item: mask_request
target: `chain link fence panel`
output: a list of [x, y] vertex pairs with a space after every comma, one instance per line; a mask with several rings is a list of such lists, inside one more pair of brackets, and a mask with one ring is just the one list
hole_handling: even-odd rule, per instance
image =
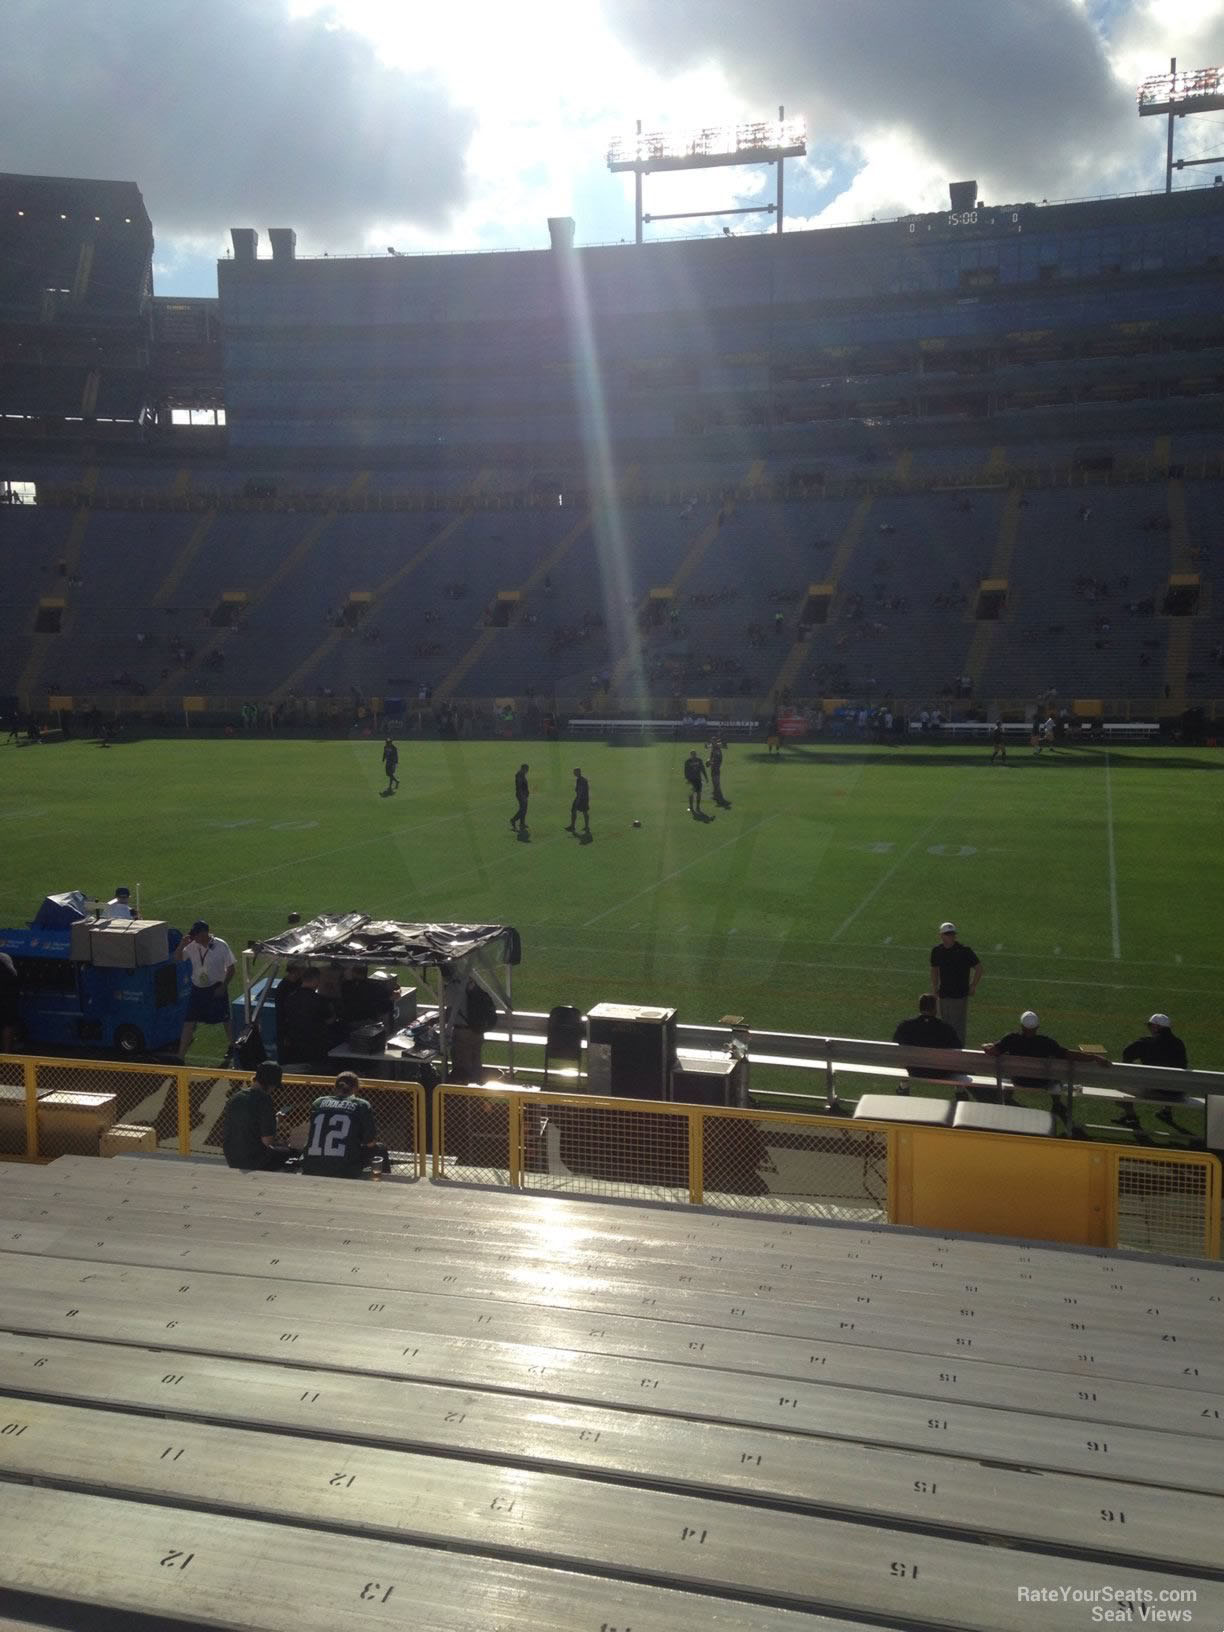
[[798, 1214], [809, 1217], [869, 1223], [888, 1222], [888, 1134], [809, 1118], [708, 1112], [703, 1119], [704, 1205], [773, 1214]]
[[1177, 1256], [1204, 1257], [1218, 1251], [1219, 1208], [1212, 1159], [1174, 1160], [1119, 1154], [1116, 1159], [1116, 1183], [1115, 1206], [1117, 1246]]
[[490, 1091], [443, 1087], [435, 1092], [433, 1104], [435, 1143], [434, 1178], [462, 1182], [506, 1186], [511, 1183], [512, 1155], [511, 1141], [512, 1115], [516, 1096]]

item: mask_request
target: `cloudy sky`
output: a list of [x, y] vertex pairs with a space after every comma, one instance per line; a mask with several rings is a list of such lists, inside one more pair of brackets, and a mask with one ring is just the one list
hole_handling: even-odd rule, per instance
[[[213, 295], [230, 225], [294, 225], [304, 254], [543, 247], [548, 215], [574, 215], [580, 245], [632, 237], [632, 178], [606, 171], [607, 142], [641, 120], [646, 131], [772, 116], [780, 104], [808, 121], [808, 158], [787, 165], [787, 228], [886, 217], [945, 204], [947, 180], [976, 176], [981, 195], [994, 202], [1098, 195], [1162, 185], [1164, 122], [1137, 119], [1133, 88], [1148, 73], [1224, 63], [1224, 0], [517, 0], [25, 0], [3, 0], [8, 48], [0, 59], [0, 155], [8, 171], [136, 180], [143, 190], [157, 239], [155, 282], [158, 293]], [[646, 209], [658, 212], [744, 206], [772, 197], [772, 171], [737, 168], [646, 180]], [[1224, 154], [1224, 114], [1185, 121], [1180, 153]], [[647, 230], [710, 233], [722, 224], [709, 218]], [[769, 230], [769, 216], [742, 215], [735, 231]], [[1212, 170], [1186, 171], [1176, 185], [1203, 184]]]

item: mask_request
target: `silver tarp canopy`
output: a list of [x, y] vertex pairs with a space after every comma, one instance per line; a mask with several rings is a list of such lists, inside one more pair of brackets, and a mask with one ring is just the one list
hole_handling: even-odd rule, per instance
[[[511, 968], [521, 961], [521, 942], [517, 930], [510, 926], [449, 923], [402, 922], [355, 913], [325, 914], [301, 924], [292, 925], [273, 937], [251, 942], [243, 955], [245, 1013], [249, 1024], [270, 993], [272, 973], [284, 962], [390, 964], [426, 972], [452, 965], [478, 982], [506, 1013], [511, 1076], [514, 1064], [513, 1011]], [[252, 1004], [255, 959], [269, 959], [262, 972], [270, 977], [257, 1006]], [[439, 972], [437, 999], [444, 1033], [447, 1016], [444, 981]]]
[[250, 943], [250, 951], [257, 956], [306, 961], [377, 963], [381, 962], [422, 968], [461, 961], [477, 951], [484, 951], [483, 962], [517, 965], [521, 960], [521, 944], [517, 930], [508, 926], [447, 923], [407, 923], [353, 913], [322, 915], [302, 924], [292, 926], [273, 937]]

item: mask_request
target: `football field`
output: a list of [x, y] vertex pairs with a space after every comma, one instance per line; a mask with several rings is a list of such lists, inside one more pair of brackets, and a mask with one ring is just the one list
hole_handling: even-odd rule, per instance
[[[234, 948], [283, 928], [288, 913], [356, 910], [398, 918], [509, 922], [521, 931], [524, 952], [514, 991], [521, 1008], [617, 1001], [675, 1005], [682, 1021], [711, 1022], [735, 1012], [755, 1026], [886, 1038], [928, 985], [928, 957], [940, 920], [951, 918], [986, 966], [967, 1041], [975, 1047], [1012, 1029], [1022, 1009], [1037, 1009], [1044, 1029], [1069, 1046], [1098, 1042], [1116, 1054], [1155, 1010], [1168, 1010], [1197, 1067], [1224, 1069], [1224, 751], [1080, 748], [1038, 758], [1016, 745], [1005, 768], [980, 748], [798, 747], [771, 761], [762, 746], [730, 745], [722, 774], [728, 809], [706, 797], [706, 821], [689, 816], [681, 770], [688, 746], [402, 741], [399, 792], [386, 797], [379, 742], [196, 738], [117, 743], [57, 742], [0, 751], [0, 922], [26, 924], [45, 893], [72, 888], [108, 897], [119, 884], [141, 885], [144, 912], [184, 927], [199, 915]], [[592, 783], [591, 843], [566, 833], [575, 764]], [[514, 771], [530, 763], [529, 839], [511, 832]], [[203, 1034], [201, 1055], [219, 1054], [219, 1033]]]

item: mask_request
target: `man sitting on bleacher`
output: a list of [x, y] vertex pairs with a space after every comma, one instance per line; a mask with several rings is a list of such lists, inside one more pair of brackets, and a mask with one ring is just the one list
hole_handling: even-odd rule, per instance
[[[995, 1056], [1023, 1056], [1067, 1061], [1079, 1059], [1089, 1060], [1096, 1065], [1109, 1064], [1108, 1060], [1097, 1054], [1068, 1049], [1039, 1030], [1039, 1017], [1034, 1011], [1025, 1010], [1020, 1017], [1020, 1030], [1006, 1035], [996, 1043], [985, 1045], [983, 1052]], [[1048, 1077], [1033, 1077], [1013, 1075], [1012, 1082], [1015, 1087], [1046, 1089], [1051, 1087], [1055, 1079]], [[1003, 1089], [1004, 1103], [1014, 1103], [1014, 1095], [1010, 1089]]]
[[361, 1178], [367, 1164], [376, 1156], [382, 1156], [384, 1172], [389, 1166], [386, 1148], [378, 1144], [374, 1115], [369, 1101], [359, 1095], [360, 1081], [354, 1072], [343, 1072], [336, 1079], [334, 1093], [316, 1098], [311, 1107], [308, 1135], [301, 1171], [306, 1174], [342, 1178]]
[[223, 1149], [228, 1166], [248, 1170], [268, 1170], [282, 1168], [294, 1152], [277, 1141], [277, 1114], [269, 1091], [281, 1087], [282, 1070], [275, 1062], [263, 1061], [256, 1067], [252, 1084], [231, 1094], [226, 1106]]
[[[937, 1015], [938, 1000], [933, 994], [925, 993], [918, 1000], [919, 1014], [898, 1024], [892, 1039], [898, 1045], [939, 1049], [961, 1049], [961, 1040], [954, 1028]], [[960, 1073], [911, 1065], [907, 1068], [908, 1076], [932, 1080], [954, 1080]], [[909, 1083], [900, 1083], [896, 1089], [897, 1094], [909, 1094]]]

